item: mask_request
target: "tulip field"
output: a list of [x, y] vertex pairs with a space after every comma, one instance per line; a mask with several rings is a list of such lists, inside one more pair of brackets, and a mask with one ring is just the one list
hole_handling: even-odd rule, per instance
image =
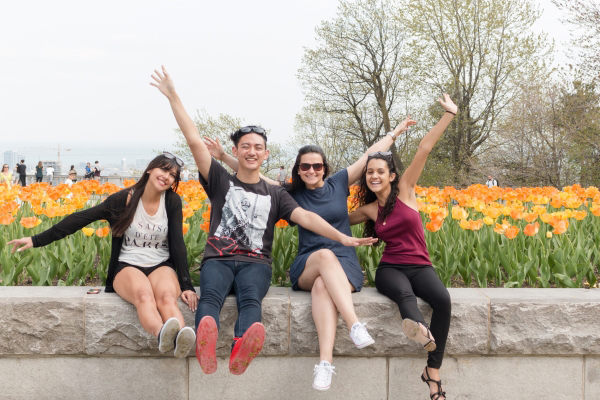
[[[596, 286], [600, 261], [600, 192], [596, 187], [585, 188], [575, 185], [559, 190], [553, 187], [519, 188], [488, 188], [482, 185], [474, 185], [461, 190], [453, 188], [418, 188], [417, 193], [429, 253], [438, 274], [445, 285], [524, 287], [579, 287]], [[53, 187], [46, 183], [32, 184], [26, 187], [0, 185], [0, 285], [83, 285], [90, 282], [105, 282], [110, 254], [111, 234], [107, 221], [97, 221], [73, 235], [45, 247], [12, 254], [6, 243], [12, 239], [40, 233], [73, 212], [93, 206], [121, 188], [112, 184], [100, 184], [94, 180], [84, 180], [69, 187], [63, 184]], [[199, 262], [204, 251], [211, 210], [206, 195], [198, 181], [180, 182], [178, 190], [183, 202], [183, 231], [192, 278], [197, 285], [199, 277]], [[287, 272], [297, 252], [297, 229], [280, 220], [277, 224], [273, 248], [273, 285], [289, 285]], [[365, 273], [366, 285], [373, 285], [376, 270], [384, 245], [373, 247], [358, 247], [356, 251]], [[350, 211], [357, 206], [356, 188], [352, 188], [348, 203]], [[362, 225], [352, 227], [353, 236], [362, 236]], [[134, 181], [124, 181], [125, 186], [133, 185]]]

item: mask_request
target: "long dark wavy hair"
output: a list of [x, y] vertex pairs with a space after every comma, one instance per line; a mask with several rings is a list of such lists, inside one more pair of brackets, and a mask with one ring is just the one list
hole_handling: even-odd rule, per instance
[[[392, 155], [387, 156], [379, 154], [372, 155], [374, 156], [369, 156], [359, 182], [359, 190], [357, 194], [359, 205], [360, 206], [368, 204], [378, 200], [376, 194], [368, 188], [366, 174], [369, 162], [373, 159], [380, 159], [385, 161], [389, 170], [390, 174], [395, 174], [394, 180], [390, 182], [391, 190], [381, 213], [378, 212], [377, 221], [385, 221], [392, 211], [393, 211], [399, 191], [399, 183], [400, 177], [397, 170]], [[365, 222], [363, 237], [371, 237], [376, 238], [375, 226], [376, 222], [370, 219]], [[382, 243], [380, 240], [372, 245], [377, 246]]]
[[181, 167], [179, 166], [174, 158], [169, 158], [164, 155], [159, 155], [150, 162], [144, 171], [140, 179], [132, 186], [123, 190], [132, 193], [130, 200], [125, 209], [115, 224], [111, 227], [113, 236], [118, 237], [122, 236], [133, 220], [140, 199], [144, 192], [145, 187], [149, 180], [149, 171], [155, 168], [160, 168], [164, 170], [176, 169], [176, 174], [174, 182], [171, 188], [167, 189], [167, 191], [173, 190], [176, 191], [180, 180]]
[[323, 180], [327, 177], [329, 173], [329, 166], [328, 166], [325, 154], [322, 148], [316, 145], [305, 145], [299, 149], [291, 174], [292, 181], [288, 191], [293, 192], [300, 190], [305, 189], [306, 185], [299, 175], [299, 167], [301, 160], [302, 155], [310, 153], [314, 153], [319, 154], [322, 158], [324, 171]]

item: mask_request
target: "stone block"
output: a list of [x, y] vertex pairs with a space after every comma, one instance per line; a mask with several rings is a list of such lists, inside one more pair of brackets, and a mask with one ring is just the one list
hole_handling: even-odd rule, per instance
[[73, 357], [55, 356], [53, 357], [34, 357], [20, 358], [4, 357], [0, 358], [0, 385], [2, 389], [1, 398], [6, 400], [37, 399], [53, 400], [92, 399], [187, 399], [187, 360], [149, 357], [136, 357], [132, 358], [120, 357]]
[[600, 320], [600, 289], [477, 289], [490, 299], [490, 346], [492, 354], [546, 354], [550, 355], [593, 354], [600, 354], [600, 338], [597, 325], [589, 322]]
[[[557, 357], [539, 356], [517, 357], [489, 356], [466, 356], [457, 358], [446, 357], [440, 371], [443, 387], [449, 399], [479, 400], [488, 398], [493, 399], [528, 400], [535, 399], [578, 400], [583, 398], [582, 366], [583, 357]], [[403, 400], [426, 399], [429, 393], [427, 386], [421, 381], [420, 377], [426, 364], [426, 358], [404, 357], [400, 358], [390, 358], [389, 373], [389, 399]]]
[[[406, 338], [401, 329], [400, 313], [396, 304], [373, 288], [366, 288], [352, 295], [357, 316], [361, 322], [366, 322], [369, 333], [375, 339], [375, 344], [362, 350], [356, 349], [349, 336], [345, 322], [339, 316], [334, 350], [334, 354], [371, 355], [391, 355], [426, 354], [422, 346]], [[486, 297], [469, 289], [449, 289], [452, 300], [452, 319], [447, 348], [447, 352], [455, 354], [485, 354], [488, 350], [488, 301]], [[311, 293], [290, 291], [290, 354], [318, 354], [318, 344], [317, 335], [311, 312]], [[426, 321], [430, 321], [432, 312], [431, 307], [418, 298], [418, 305]]]
[[[161, 356], [173, 356], [172, 352], [163, 354], [158, 351], [158, 344], [156, 338], [144, 330], [139, 322], [135, 307], [121, 298], [115, 293], [105, 293], [103, 290], [100, 294], [87, 296], [85, 306], [85, 353], [91, 355], [131, 355], [140, 356], [144, 355]], [[194, 327], [194, 314], [179, 298], [178, 303], [187, 325]]]
[[585, 359], [585, 370], [584, 377], [585, 381], [584, 385], [585, 395], [585, 400], [595, 400], [600, 399], [600, 357], [591, 357], [587, 356]]
[[84, 287], [0, 287], [0, 346], [0, 354], [82, 354], [84, 349], [84, 298], [88, 289]]
[[260, 357], [255, 359], [243, 375], [235, 376], [228, 371], [228, 358], [220, 358], [217, 371], [210, 375], [203, 374], [198, 363], [194, 359], [189, 359], [189, 399], [257, 400], [304, 399], [338, 399], [342, 400], [353, 399], [386, 399], [387, 363], [385, 358], [342, 357], [334, 360], [335, 372], [330, 390], [322, 392], [315, 391], [312, 387], [314, 365], [320, 361], [315, 357], [287, 357]]

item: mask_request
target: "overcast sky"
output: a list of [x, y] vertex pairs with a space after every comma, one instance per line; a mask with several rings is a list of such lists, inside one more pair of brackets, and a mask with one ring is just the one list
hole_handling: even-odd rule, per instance
[[[305, 46], [314, 46], [314, 29], [321, 21], [335, 17], [338, 0], [308, 0], [198, 1], [186, 0], [106, 1], [93, 3], [61, 0], [57, 2], [20, 0], [3, 4], [0, 22], [0, 152], [10, 143], [79, 143], [110, 145], [142, 143], [147, 146], [169, 146], [174, 140], [173, 129], [176, 125], [166, 99], [149, 84], [152, 70], [165, 64], [189, 113], [203, 107], [213, 116], [224, 113], [243, 118], [244, 123], [259, 123], [272, 130], [274, 140], [282, 142], [292, 133], [295, 115], [303, 107], [303, 97], [296, 75]], [[545, 13], [534, 29], [545, 31], [558, 41], [558, 60], [564, 59], [560, 42], [568, 36], [568, 30], [558, 21], [559, 13], [549, 0], [540, 0]]]

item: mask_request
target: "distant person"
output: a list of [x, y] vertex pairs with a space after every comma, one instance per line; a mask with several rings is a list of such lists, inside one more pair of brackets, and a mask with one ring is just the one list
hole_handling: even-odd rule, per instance
[[277, 180], [282, 187], [285, 183], [287, 178], [287, 171], [286, 173], [285, 168], [282, 164], [282, 166], [280, 166], [280, 170], [278, 173]]
[[13, 169], [12, 178], [13, 176], [12, 184], [15, 185], [18, 183], [19, 177], [19, 164], [17, 163]]
[[84, 178], [87, 179], [92, 179], [94, 175], [91, 169], [91, 167], [89, 161], [86, 165], [85, 169], [85, 173]]
[[8, 189], [11, 189], [12, 185], [12, 178], [13, 174], [10, 172], [10, 168], [8, 164], [4, 164], [0, 173], [0, 183], [6, 183]]
[[70, 187], [77, 181], [76, 177], [76, 173], [73, 171], [69, 171], [68, 176], [65, 180], [64, 183], [68, 185]]
[[46, 173], [47, 179], [51, 186], [53, 183], [53, 179], [54, 169], [52, 166], [48, 166], [46, 169]]
[[99, 161], [95, 161], [94, 172], [94, 178], [96, 178], [99, 180], [102, 169], [103, 169]]
[[22, 187], [25, 187], [26, 185], [26, 166], [24, 163], [24, 159], [22, 159], [20, 163], [21, 164], [18, 164], [17, 168], [19, 175], [19, 179]]
[[181, 172], [183, 182], [188, 182], [190, 173], [186, 165]]
[[41, 161], [39, 161], [36, 167], [36, 183], [38, 183], [42, 182], [43, 178], [43, 165]]
[[499, 182], [490, 175], [488, 175], [488, 179], [485, 184], [487, 186], [490, 188], [495, 186], [497, 187]]

